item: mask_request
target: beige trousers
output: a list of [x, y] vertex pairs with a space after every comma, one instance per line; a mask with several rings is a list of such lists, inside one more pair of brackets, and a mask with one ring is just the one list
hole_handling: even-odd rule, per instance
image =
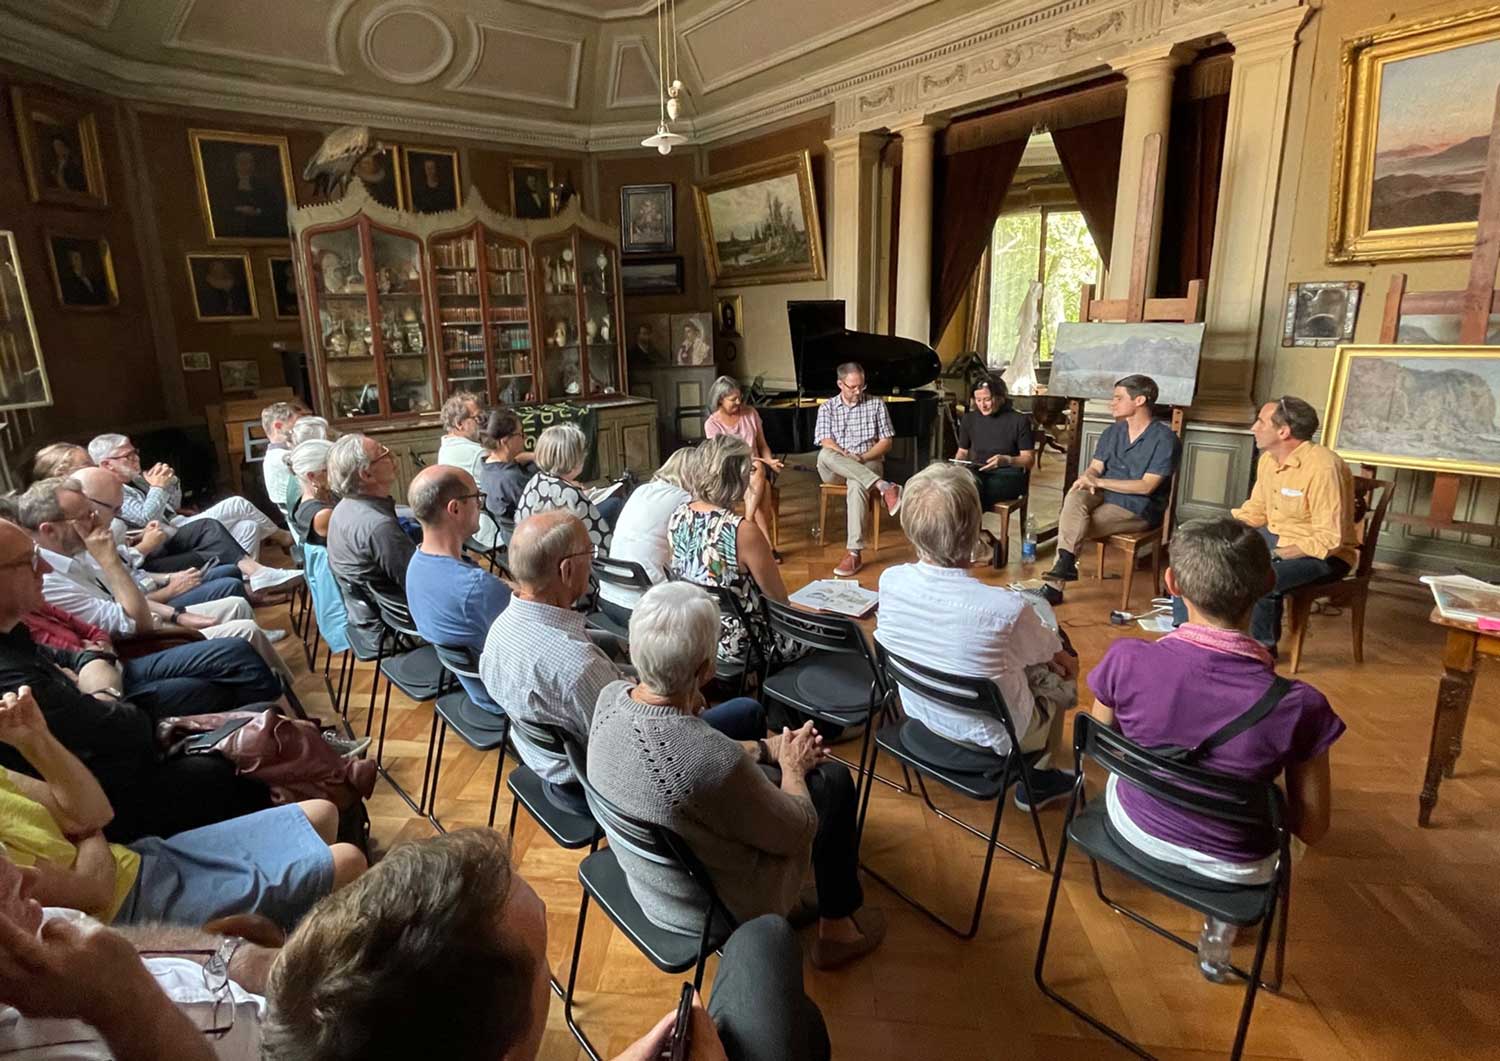
[[1058, 548], [1077, 555], [1080, 546], [1089, 541], [1107, 537], [1112, 534], [1134, 532], [1148, 529], [1151, 524], [1123, 507], [1106, 502], [1102, 493], [1092, 493], [1081, 489], [1071, 491], [1066, 495], [1059, 517], [1057, 540]]
[[869, 512], [869, 492], [883, 476], [883, 460], [863, 463], [822, 447], [818, 452], [817, 467], [822, 481], [826, 483], [844, 483], [847, 487], [847, 550], [858, 552], [864, 548], [865, 523]]

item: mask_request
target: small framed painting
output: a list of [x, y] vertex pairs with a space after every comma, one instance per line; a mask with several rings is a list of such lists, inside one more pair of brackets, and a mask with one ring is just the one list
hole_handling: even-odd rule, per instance
[[669, 183], [622, 186], [620, 191], [621, 251], [626, 254], [649, 253], [666, 253], [675, 250], [674, 199], [674, 185]]
[[11, 99], [29, 192], [31, 200], [69, 206], [102, 207], [107, 205], [105, 179], [94, 114], [90, 109], [38, 90], [17, 86], [12, 88]]
[[627, 295], [668, 294], [681, 294], [684, 289], [684, 260], [680, 255], [666, 257], [626, 259], [621, 261], [621, 280], [623, 293]]
[[1363, 283], [1359, 281], [1323, 281], [1288, 284], [1282, 347], [1331, 347], [1353, 341]]
[[679, 366], [710, 366], [714, 364], [710, 315], [705, 312], [684, 314], [675, 314], [670, 317], [673, 345], [672, 364]]
[[722, 295], [715, 298], [715, 322], [717, 335], [722, 337], [743, 338], [743, 318], [742, 295]]
[[459, 209], [461, 194], [459, 159], [457, 150], [433, 147], [405, 147], [401, 149], [408, 208], [417, 213], [435, 213]]
[[300, 304], [293, 259], [289, 257], [272, 257], [267, 260], [275, 318], [281, 320], [298, 320]]
[[118, 305], [118, 294], [109, 242], [102, 238], [52, 234], [46, 236], [56, 295], [62, 307], [77, 310], [105, 310]]
[[219, 362], [219, 369], [221, 388], [225, 391], [255, 390], [261, 385], [258, 361], [252, 360], [228, 360]]
[[551, 163], [536, 161], [515, 161], [510, 164], [510, 190], [512, 216], [522, 219], [549, 219], [554, 213], [552, 196], [553, 168]]
[[191, 253], [186, 256], [186, 263], [194, 300], [196, 320], [203, 322], [258, 320], [258, 316], [249, 253], [236, 253]]

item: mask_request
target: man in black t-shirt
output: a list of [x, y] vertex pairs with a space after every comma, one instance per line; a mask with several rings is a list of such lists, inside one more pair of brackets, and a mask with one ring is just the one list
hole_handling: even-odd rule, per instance
[[1018, 498], [1025, 492], [1028, 472], [1036, 460], [1030, 416], [1012, 408], [1003, 379], [986, 377], [977, 384], [973, 392], [971, 406], [959, 423], [957, 460], [971, 462], [970, 468], [977, 480], [983, 509], [987, 510], [996, 502]]

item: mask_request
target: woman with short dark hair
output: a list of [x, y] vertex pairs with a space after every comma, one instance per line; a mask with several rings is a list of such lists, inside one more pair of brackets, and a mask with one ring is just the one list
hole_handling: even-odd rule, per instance
[[982, 509], [987, 511], [997, 502], [1017, 499], [1025, 493], [1029, 469], [1034, 466], [1035, 450], [1030, 416], [1013, 409], [1004, 380], [997, 377], [983, 377], [974, 387], [971, 404], [958, 426], [958, 448], [954, 460], [967, 463], [978, 483]]

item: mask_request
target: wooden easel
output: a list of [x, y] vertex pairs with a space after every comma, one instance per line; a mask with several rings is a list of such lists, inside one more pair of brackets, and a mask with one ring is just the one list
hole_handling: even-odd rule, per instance
[[[1457, 315], [1461, 322], [1459, 342], [1464, 345], [1484, 345], [1489, 321], [1500, 294], [1494, 287], [1500, 260], [1500, 92], [1497, 92], [1496, 108], [1491, 129], [1479, 207], [1475, 247], [1471, 258], [1468, 284], [1464, 290], [1406, 293], [1406, 273], [1393, 275], [1386, 299], [1379, 340], [1382, 344], [1397, 344], [1400, 318], [1403, 313]], [[1429, 514], [1388, 513], [1387, 522], [1495, 536], [1497, 525], [1453, 519], [1463, 476], [1455, 472], [1435, 472]], [[1376, 467], [1363, 463], [1363, 475], [1376, 477]]]

